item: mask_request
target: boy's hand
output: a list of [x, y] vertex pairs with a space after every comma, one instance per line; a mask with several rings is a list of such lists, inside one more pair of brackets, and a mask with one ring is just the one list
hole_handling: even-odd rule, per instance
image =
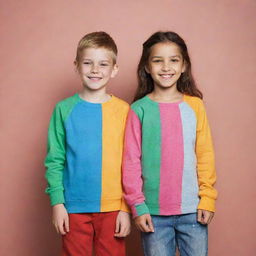
[[206, 210], [198, 209], [197, 216], [197, 221], [204, 225], [209, 224], [210, 224], [211, 220], [213, 219], [214, 213], [215, 212], [211, 212]]
[[122, 211], [119, 211], [118, 216], [117, 214], [116, 225], [115, 232], [114, 236], [117, 237], [125, 237], [129, 234], [131, 229], [130, 214], [126, 212]]
[[144, 232], [154, 232], [154, 229], [151, 216], [149, 215], [151, 214], [144, 214], [144, 215], [136, 217], [135, 220], [136, 227], [141, 231]]
[[65, 235], [68, 231], [69, 233], [69, 221], [68, 214], [66, 210], [66, 209], [63, 204], [58, 204], [53, 206], [53, 210], [52, 221], [58, 234]]

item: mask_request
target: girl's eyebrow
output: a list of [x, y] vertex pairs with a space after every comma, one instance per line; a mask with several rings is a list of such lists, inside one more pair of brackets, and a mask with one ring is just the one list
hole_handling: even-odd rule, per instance
[[[179, 55], [171, 55], [173, 56], [169, 56], [169, 58], [173, 58], [176, 57], [181, 58], [181, 56]], [[154, 58], [164, 58], [161, 56], [152, 56], [151, 58], [153, 59]]]

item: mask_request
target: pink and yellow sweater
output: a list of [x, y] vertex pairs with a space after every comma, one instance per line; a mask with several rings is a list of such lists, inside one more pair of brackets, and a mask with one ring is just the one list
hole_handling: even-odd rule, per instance
[[213, 186], [216, 180], [216, 176], [214, 160], [214, 153], [211, 136], [204, 105], [200, 98], [184, 95], [183, 101], [174, 103], [157, 103], [146, 96], [132, 104], [128, 117], [126, 129], [125, 144], [123, 163], [123, 182], [125, 193], [125, 199], [130, 206], [134, 217], [149, 213], [153, 215], [176, 215], [196, 212], [198, 208], [214, 212], [217, 193]]

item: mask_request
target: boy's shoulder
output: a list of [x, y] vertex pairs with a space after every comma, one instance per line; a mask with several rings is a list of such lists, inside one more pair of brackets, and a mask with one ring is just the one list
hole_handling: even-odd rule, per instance
[[62, 116], [61, 117], [64, 122], [68, 117], [69, 115], [80, 100], [78, 94], [76, 94], [72, 96], [64, 99], [56, 103], [53, 114], [54, 115]]
[[74, 94], [74, 95], [61, 100], [62, 101], [57, 102], [56, 107], [59, 108], [67, 108], [71, 107], [76, 104], [76, 103], [80, 101], [78, 95], [79, 94]]
[[128, 103], [125, 101], [116, 96], [112, 95], [113, 99], [113, 103], [114, 102], [116, 106], [117, 104], [119, 109], [120, 108], [126, 111], [128, 111], [130, 107]]

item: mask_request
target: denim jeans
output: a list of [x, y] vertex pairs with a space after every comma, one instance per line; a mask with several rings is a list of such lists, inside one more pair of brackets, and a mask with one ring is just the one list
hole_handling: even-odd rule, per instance
[[197, 216], [196, 212], [191, 214], [187, 214], [170, 216], [151, 216], [153, 221], [154, 229], [154, 233], [142, 233], [142, 242], [145, 256], [175, 256], [176, 247], [178, 247], [181, 256], [208, 256], [208, 229], [207, 225], [203, 225], [197, 222]]

